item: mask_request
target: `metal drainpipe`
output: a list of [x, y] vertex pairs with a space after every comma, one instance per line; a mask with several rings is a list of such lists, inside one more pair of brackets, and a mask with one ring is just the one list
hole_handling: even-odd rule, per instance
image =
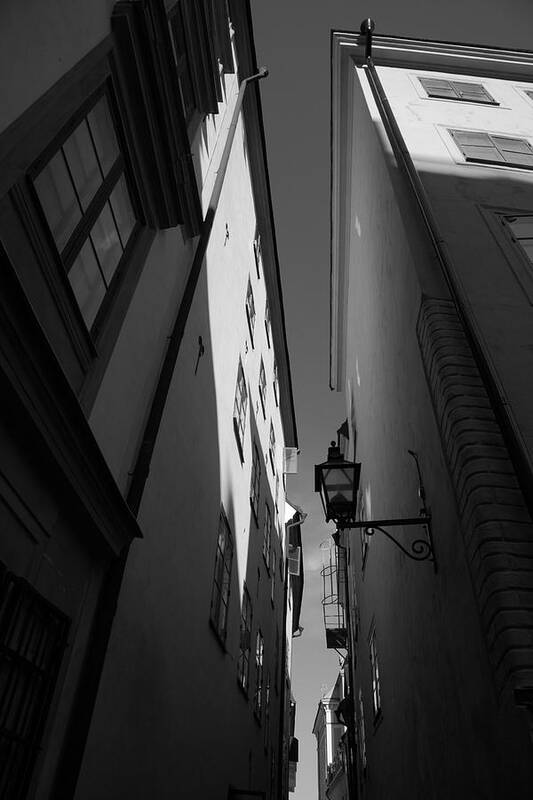
[[532, 466], [515, 424], [509, 412], [508, 404], [499, 387], [486, 357], [477, 332], [468, 312], [466, 300], [455, 276], [451, 262], [443, 245], [444, 240], [432, 211], [429, 200], [399, 128], [376, 70], [371, 53], [372, 32], [375, 24], [369, 19], [361, 23], [361, 33], [367, 37], [365, 50], [366, 60], [363, 66], [390, 143], [398, 162], [406, 177], [418, 207], [462, 325], [463, 329], [482, 379], [493, 411], [500, 427], [523, 494], [524, 500], [531, 516], [533, 517], [533, 475]]
[[347, 776], [349, 797], [356, 800], [359, 795], [357, 777], [357, 753], [355, 729], [355, 677], [354, 670], [355, 656], [354, 647], [355, 643], [351, 641], [351, 613], [349, 595], [348, 554], [348, 547], [340, 545], [335, 545], [340, 549], [344, 550], [344, 581], [345, 603], [345, 614], [347, 641], [348, 680], [349, 682], [347, 695], [351, 698], [352, 717], [347, 721], [353, 723], [347, 726]]
[[152, 457], [175, 367], [198, 280], [209, 241], [224, 182], [235, 133], [246, 89], [249, 84], [267, 76], [269, 71], [262, 67], [259, 72], [242, 80], [233, 113], [213, 189], [183, 296], [169, 340], [158, 383], [156, 387], [148, 418], [132, 475], [126, 499], [131, 511], [137, 515], [148, 475]]
[[[286, 680], [285, 667], [287, 646], [286, 645], [286, 631], [288, 599], [288, 591], [290, 578], [288, 570], [288, 530], [293, 527], [303, 524], [308, 514], [302, 511], [300, 507], [294, 506], [299, 516], [298, 520], [285, 525], [286, 541], [285, 572], [284, 601], [283, 608], [284, 612], [282, 630], [281, 668], [283, 678], [280, 689], [280, 707], [278, 773], [278, 800], [283, 800], [283, 781], [284, 775], [282, 767], [284, 762], [283, 743], [283, 736], [285, 721], [286, 687]], [[287, 754], [287, 770], [288, 768], [288, 752]]]
[[[215, 182], [183, 296], [170, 338], [134, 468], [126, 500], [133, 514], [137, 516], [148, 474], [157, 436], [186, 324], [215, 218], [245, 92], [248, 85], [268, 75], [268, 70], [261, 68], [259, 72], [242, 80], [233, 113]], [[111, 562], [102, 584], [89, 639], [88, 654], [84, 662], [66, 739], [54, 781], [53, 795], [66, 797], [74, 794], [108, 645], [129, 551], [127, 546], [118, 557]]]

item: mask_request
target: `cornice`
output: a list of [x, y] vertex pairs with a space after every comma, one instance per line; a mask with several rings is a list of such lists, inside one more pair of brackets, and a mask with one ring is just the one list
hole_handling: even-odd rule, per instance
[[[533, 52], [450, 42], [444, 42], [386, 35], [372, 35], [372, 57], [376, 66], [389, 66], [440, 71], [531, 82], [533, 75]], [[351, 56], [355, 64], [360, 65], [364, 64], [364, 54], [365, 37], [358, 33], [332, 30], [332, 52], [338, 49]]]

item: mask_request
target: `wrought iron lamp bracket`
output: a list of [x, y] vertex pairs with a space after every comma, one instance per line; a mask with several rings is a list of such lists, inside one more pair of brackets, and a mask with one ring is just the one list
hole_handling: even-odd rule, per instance
[[[397, 546], [406, 556], [415, 561], [429, 561], [433, 563], [434, 571], [438, 570], [433, 545], [431, 527], [431, 515], [427, 510], [426, 513], [418, 517], [411, 518], [366, 520], [337, 520], [337, 526], [340, 531], [347, 529], [362, 529], [367, 536], [373, 536], [376, 530], [381, 532]], [[424, 526], [426, 537], [414, 539], [411, 543], [409, 548], [405, 547], [399, 540], [383, 527]]]

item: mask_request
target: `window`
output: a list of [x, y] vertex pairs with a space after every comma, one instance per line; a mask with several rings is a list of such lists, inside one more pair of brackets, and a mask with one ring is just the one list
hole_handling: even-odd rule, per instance
[[264, 697], [265, 716], [264, 733], [264, 746], [265, 750], [268, 750], [270, 735], [270, 672], [268, 672], [266, 677]]
[[269, 349], [271, 346], [271, 320], [270, 307], [269, 302], [267, 297], [265, 305], [265, 328], [267, 341]]
[[373, 629], [370, 636], [369, 645], [371, 667], [372, 683], [372, 694], [374, 719], [377, 719], [381, 713], [380, 679], [376, 642], [376, 638], [375, 629]]
[[25, 580], [10, 573], [0, 564], [0, 710], [1, 727], [0, 732], [0, 796], [4, 798], [25, 798], [40, 749], [42, 736], [66, 644], [70, 621], [62, 612], [42, 597]]
[[274, 429], [271, 421], [270, 427], [269, 442], [269, 453], [270, 461], [273, 473], [275, 474], [275, 448], [276, 446]]
[[250, 497], [250, 502], [256, 524], [258, 523], [258, 511], [260, 491], [261, 469], [261, 462], [258, 449], [256, 443], [254, 442], [253, 447], [251, 476]]
[[500, 218], [512, 239], [518, 246], [529, 263], [533, 265], [533, 214], [506, 215], [502, 214]]
[[251, 600], [247, 588], [244, 587], [243, 592], [241, 613], [240, 636], [240, 644], [238, 664], [238, 684], [247, 695], [249, 686], [249, 665], [251, 645], [252, 609]]
[[259, 393], [261, 401], [262, 409], [264, 418], [266, 418], [266, 375], [263, 360], [261, 357], [259, 376]]
[[361, 763], [363, 774], [366, 770], [367, 763], [366, 750], [366, 738], [364, 714], [363, 695], [362, 690], [359, 688], [359, 702], [358, 725], [358, 740]]
[[[370, 538], [365, 528], [360, 528], [360, 532], [362, 556], [362, 566], [365, 566]], [[363, 493], [359, 489], [358, 496], [358, 520], [362, 521], [366, 520], [366, 510]]]
[[233, 553], [233, 545], [228, 523], [223, 512], [221, 511], [219, 521], [218, 536], [211, 606], [210, 619], [215, 631], [222, 642], [226, 640], [230, 583]]
[[84, 115], [63, 131], [59, 138], [37, 163], [32, 171], [33, 185], [57, 251], [60, 262], [65, 272], [87, 328], [93, 331], [98, 327], [99, 317], [104, 311], [105, 300], [122, 267], [137, 224], [109, 96], [101, 91]]
[[263, 544], [263, 557], [268, 569], [270, 568], [271, 546], [272, 518], [268, 503], [265, 503], [265, 516], [264, 521]]
[[249, 279], [248, 282], [246, 297], [246, 313], [248, 324], [251, 340], [252, 348], [253, 346], [253, 339], [256, 315], [252, 287]]
[[195, 100], [191, 69], [187, 53], [186, 42], [184, 34], [185, 30], [181, 3], [177, 3], [169, 16], [169, 25], [179, 87], [180, 97], [184, 118], [187, 124], [191, 121], [195, 110]]
[[499, 105], [484, 87], [482, 84], [436, 78], [424, 78], [420, 77], [419, 79], [424, 89], [430, 98], [439, 98], [480, 103], [495, 105]]
[[239, 450], [241, 461], [244, 461], [244, 435], [246, 424], [246, 420], [248, 397], [248, 392], [243, 368], [241, 360], [239, 359], [238, 371], [233, 414], [234, 430]]
[[271, 603], [273, 607], [275, 603], [276, 576], [277, 558], [277, 554], [275, 549], [273, 546], [271, 556], [271, 575], [272, 579], [271, 586]]
[[263, 669], [264, 647], [264, 640], [261, 631], [259, 630], [256, 636], [255, 663], [255, 682], [254, 705], [254, 712], [258, 719], [260, 719], [263, 706]]
[[280, 641], [279, 626], [276, 624], [275, 649], [274, 674], [274, 686], [277, 693], [279, 690], [279, 684], [280, 662]]
[[274, 357], [273, 370], [273, 390], [276, 406], [279, 406], [279, 390], [278, 369], [277, 362]]
[[278, 509], [279, 487], [279, 475], [276, 471], [275, 486], [275, 495], [274, 499], [276, 514], [277, 516], [279, 513]]
[[494, 164], [505, 163], [513, 166], [524, 167], [533, 167], [533, 148], [527, 140], [479, 132], [456, 130], [449, 131], [467, 162], [488, 163]]
[[261, 239], [259, 232], [254, 241], [253, 245], [257, 276], [259, 278], [261, 277], [262, 267], [262, 262]]

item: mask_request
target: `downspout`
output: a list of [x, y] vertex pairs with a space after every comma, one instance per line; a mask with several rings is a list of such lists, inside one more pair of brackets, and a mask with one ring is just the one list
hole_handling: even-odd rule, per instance
[[359, 797], [357, 774], [357, 751], [355, 725], [355, 661], [354, 644], [351, 640], [351, 613], [349, 595], [348, 556], [348, 548], [340, 543], [340, 535], [338, 545], [335, 541], [337, 548], [344, 550], [344, 584], [345, 602], [344, 606], [347, 636], [348, 685], [346, 694], [351, 712], [348, 720], [346, 756], [348, 789], [349, 797], [355, 800]]
[[[237, 126], [246, 90], [249, 84], [267, 76], [269, 71], [262, 67], [259, 72], [242, 80], [239, 89], [214, 185], [182, 299], [177, 314], [171, 334], [133, 470], [126, 500], [133, 514], [137, 517], [173, 375], [185, 329], [212, 229], [221, 194]], [[94, 617], [85, 658], [58, 767], [54, 780], [52, 796], [68, 798], [74, 795], [98, 690], [129, 551], [129, 546], [119, 556], [111, 562], [103, 581]]]
[[451, 262], [443, 244], [444, 240], [440, 232], [426, 192], [411, 157], [393, 113], [372, 59], [372, 33], [375, 26], [373, 20], [367, 19], [361, 23], [361, 33], [366, 37], [364, 70], [382, 121], [395, 156], [406, 177], [418, 207], [457, 312], [476, 364], [482, 379], [493, 411], [498, 422], [519, 482], [528, 511], [533, 517], [533, 469], [516, 425], [510, 413], [507, 401], [498, 385], [486, 356], [477, 331], [467, 309], [467, 301], [455, 276]]
[[[308, 514], [297, 506], [292, 506], [295, 507], [298, 515], [298, 520], [285, 524], [285, 531], [286, 550], [285, 561], [285, 577], [283, 610], [284, 610], [282, 630], [281, 669], [283, 678], [280, 689], [280, 709], [279, 732], [278, 779], [278, 800], [283, 800], [284, 773], [283, 768], [284, 763], [283, 736], [285, 724], [286, 682], [285, 666], [287, 649], [286, 642], [287, 626], [288, 591], [290, 578], [288, 570], [288, 532], [290, 528], [303, 524]], [[288, 752], [287, 754], [287, 766], [288, 764]]]

